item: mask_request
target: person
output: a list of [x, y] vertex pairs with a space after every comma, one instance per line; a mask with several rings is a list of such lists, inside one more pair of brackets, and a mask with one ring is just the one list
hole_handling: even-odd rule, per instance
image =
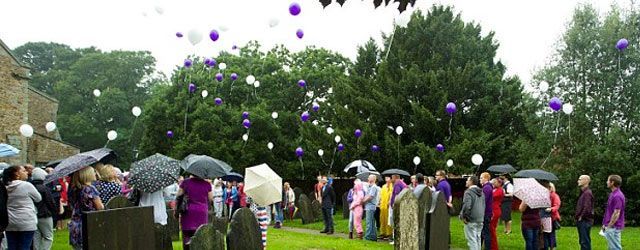
[[349, 232], [349, 239], [353, 239], [354, 219], [353, 210], [350, 209], [351, 205], [353, 202], [353, 197], [354, 187], [350, 188], [347, 194], [347, 200], [346, 198], [347, 204], [347, 205], [349, 208], [348, 230]]
[[222, 186], [222, 180], [220, 179], [214, 179], [213, 184], [213, 189], [212, 187], [214, 199], [213, 200], [213, 207], [214, 213], [217, 218], [222, 218], [224, 210], [224, 199], [223, 201], [224, 192]]
[[609, 175], [607, 182], [607, 186], [611, 191], [611, 192], [608, 198], [606, 209], [602, 224], [602, 229], [610, 250], [622, 250], [621, 239], [621, 233], [624, 228], [625, 220], [625, 205], [626, 199], [620, 188], [622, 184], [622, 178], [618, 175]]
[[60, 198], [60, 205], [62, 208], [62, 213], [59, 218], [57, 226], [57, 230], [61, 230], [67, 226], [64, 223], [64, 218], [70, 218], [72, 212], [70, 206], [68, 197], [68, 193], [70, 185], [71, 180], [69, 176], [67, 176], [62, 178], [58, 179], [58, 183], [59, 183], [61, 187]]
[[[363, 238], [362, 220], [363, 210], [363, 206], [364, 194], [362, 182], [358, 178], [354, 182], [352, 201], [350, 204], [350, 211], [352, 211], [353, 217], [353, 222], [357, 235], [358, 240]], [[350, 236], [352, 236], [352, 232], [350, 232]]]
[[591, 190], [589, 186], [591, 180], [588, 175], [581, 175], [578, 180], [578, 185], [580, 189], [580, 195], [577, 203], [575, 215], [576, 224], [579, 237], [579, 242], [581, 250], [591, 250], [591, 240], [590, 233], [594, 220], [594, 198]]
[[86, 167], [76, 172], [72, 176], [69, 195], [69, 203], [72, 210], [71, 220], [68, 225], [70, 238], [69, 242], [74, 249], [83, 249], [82, 220], [82, 216], [83, 212], [101, 210], [105, 208], [100, 198], [100, 194], [96, 188], [92, 184], [96, 179], [96, 171], [91, 167]]
[[437, 183], [436, 190], [437, 191], [443, 192], [444, 196], [446, 202], [448, 207], [451, 208], [453, 207], [452, 200], [452, 194], [451, 187], [446, 177], [446, 172], [443, 170], [440, 170], [436, 171], [436, 179]]
[[[336, 196], [332, 186], [330, 185], [323, 185], [322, 190], [322, 197], [321, 195], [322, 203], [322, 208], [323, 216], [324, 228], [320, 233], [333, 234], [334, 232], [334, 228], [332, 215], [333, 209], [336, 203]], [[327, 178], [323, 176], [322, 180], [322, 184], [327, 184]]]
[[[54, 227], [57, 227], [58, 221], [61, 217], [61, 216], [64, 211], [64, 209], [60, 201], [61, 199], [61, 195], [62, 187], [59, 183], [58, 181], [54, 181], [47, 184], [46, 185], [46, 186], [50, 191], [54, 200], [54, 202], [57, 208], [55, 213], [53, 214], [52, 215], [53, 223]], [[54, 168], [48, 167], [44, 169], [46, 173], [49, 174], [53, 173]]]
[[26, 164], [23, 166], [27, 172], [28, 176], [26, 181], [29, 182], [33, 181], [32, 180], [32, 173], [34, 169], [34, 166], [30, 164]]
[[412, 189], [413, 193], [416, 198], [419, 198], [424, 189], [427, 187], [424, 180], [425, 180], [423, 175], [419, 173], [415, 175], [416, 177], [416, 181], [417, 185]]
[[501, 219], [504, 223], [505, 227], [504, 234], [511, 234], [512, 219], [511, 218], [514, 188], [513, 184], [510, 181], [508, 174], [505, 174], [500, 177], [503, 183], [503, 189], [504, 195], [503, 202], [501, 208]]
[[44, 249], [47, 250], [51, 249], [53, 241], [53, 229], [54, 225], [53, 220], [53, 216], [59, 213], [59, 206], [56, 205], [50, 188], [44, 185], [44, 181], [47, 175], [47, 171], [37, 168], [32, 171], [32, 183], [42, 198], [42, 201], [36, 203], [38, 223], [37, 224], [37, 229], [35, 232], [33, 243], [33, 249], [38, 250]]
[[211, 186], [206, 180], [196, 176], [192, 176], [192, 177], [183, 181], [176, 196], [183, 200], [186, 195], [187, 203], [187, 208], [185, 213], [180, 215], [180, 219], [183, 238], [183, 249], [188, 250], [191, 238], [200, 226], [208, 223], [208, 208], [210, 203], [213, 202], [213, 194]]
[[232, 185], [232, 182], [227, 182], [226, 188], [224, 193], [224, 197], [225, 203], [226, 204], [229, 218], [230, 220], [233, 213], [235, 211], [234, 206], [234, 200], [237, 199], [237, 191], [236, 187]]
[[[278, 229], [279, 228], [280, 228], [283, 223], [284, 219], [283, 210], [285, 209], [286, 199], [287, 199], [285, 186], [284, 184], [281, 193], [281, 201], [276, 203], [272, 204], [272, 211], [276, 213], [274, 215], [275, 223], [274, 228]], [[287, 182], [284, 183], [287, 184]]]
[[380, 206], [380, 238], [385, 240], [392, 236], [392, 231], [391, 224], [389, 220], [389, 207], [391, 195], [393, 192], [393, 185], [392, 180], [390, 176], [385, 176], [385, 183], [382, 187], [380, 193], [380, 202], [379, 206]]
[[247, 197], [245, 192], [244, 191], [244, 184], [243, 182], [239, 182], [237, 185], [238, 195], [238, 204], [233, 204], [235, 208], [237, 206], [235, 205], [239, 205], [240, 206], [236, 208], [236, 210], [240, 208], [247, 207], [248, 207]]
[[32, 242], [38, 223], [35, 204], [43, 199], [37, 190], [31, 183], [27, 182], [28, 176], [27, 170], [22, 166], [13, 165], [3, 171], [3, 181], [6, 186], [7, 192], [7, 202], [8, 224], [5, 231], [7, 237], [8, 249], [13, 250], [27, 250], [31, 249]]
[[413, 189], [417, 186], [418, 182], [417, 183], [416, 175], [412, 175], [410, 178], [410, 184], [409, 188], [412, 189]]
[[322, 188], [323, 186], [322, 181], [322, 177], [323, 176], [319, 175], [317, 177], [317, 182], [314, 186], [314, 192], [316, 201], [317, 199], [321, 204], [322, 200]]
[[[395, 199], [400, 192], [406, 188], [408, 187], [400, 177], [398, 174], [392, 176], [392, 177], [394, 184], [393, 189], [393, 193], [392, 193], [389, 205], [389, 211], [390, 217], [389, 219], [390, 223], [393, 223], [393, 206], [395, 202]], [[392, 238], [391, 236], [390, 244], [394, 244], [394, 233], [392, 233]]]
[[[6, 228], [8, 225], [9, 220], [8, 216], [7, 203], [8, 202], [7, 191], [6, 187], [3, 183], [0, 187], [0, 245], [6, 246], [6, 242], [4, 240], [3, 242], [4, 236], [4, 232]], [[0, 163], [0, 164], [4, 164], [9, 165], [5, 163]], [[7, 168], [8, 166], [4, 167]]]
[[525, 241], [525, 250], [539, 250], [538, 245], [538, 236], [540, 229], [541, 225], [541, 221], [539, 209], [531, 209], [524, 201], [520, 203], [519, 209], [522, 213], [521, 222], [521, 229], [523, 237]]
[[166, 204], [172, 209], [176, 209], [176, 204], [175, 202], [177, 193], [179, 189], [179, 184], [184, 180], [184, 176], [178, 176], [178, 181], [164, 188], [163, 192], [163, 196]]
[[492, 245], [490, 228], [491, 220], [493, 212], [492, 208], [493, 200], [493, 186], [490, 182], [492, 176], [487, 172], [483, 172], [480, 176], [480, 182], [482, 186], [482, 189], [484, 196], [486, 207], [485, 205], [484, 218], [482, 232], [482, 240], [484, 243], [484, 250], [490, 250]]
[[285, 194], [286, 199], [286, 203], [285, 204], [287, 213], [290, 220], [291, 221], [293, 220], [293, 216], [295, 209], [295, 194], [287, 181], [284, 185], [286, 192], [286, 196]]
[[491, 249], [494, 250], [498, 250], [499, 248], [498, 240], [497, 235], [497, 228], [499, 221], [501, 217], [501, 207], [504, 196], [502, 185], [502, 182], [500, 178], [494, 178], [492, 181], [493, 188], [494, 186], [492, 197], [493, 195], [492, 205], [491, 203], [492, 211], [492, 216], [490, 224], [491, 240], [492, 244]]
[[472, 176], [467, 178], [466, 185], [467, 189], [464, 193], [463, 199], [463, 203], [459, 217], [464, 222], [464, 232], [468, 247], [471, 250], [481, 250], [481, 232], [483, 227], [483, 223], [485, 210], [485, 202], [483, 190], [478, 187], [479, 183], [479, 180], [477, 176]]
[[428, 188], [433, 192], [437, 191], [436, 190], [436, 187], [437, 183], [435, 177], [431, 176], [430, 176], [424, 180], [428, 183], [427, 184]]
[[375, 212], [380, 199], [379, 197], [380, 191], [380, 187], [376, 186], [377, 175], [369, 175], [368, 180], [368, 185], [369, 187], [364, 200], [365, 204], [366, 231], [365, 239], [372, 241], [377, 241], [377, 232], [375, 220]]
[[118, 179], [114, 169], [113, 165], [107, 164], [100, 168], [98, 173], [100, 179], [95, 182], [95, 186], [100, 194], [100, 199], [106, 204], [112, 198], [121, 194], [121, 184]]
[[163, 189], [159, 190], [151, 193], [145, 192], [141, 192], [140, 200], [139, 201], [138, 206], [142, 207], [147, 206], [152, 206], [154, 214], [154, 222], [163, 226], [166, 226], [168, 217], [166, 210], [166, 204], [164, 200], [163, 193]]
[[544, 244], [544, 248], [545, 250], [549, 249], [553, 250], [557, 247], [556, 234], [555, 230], [557, 229], [555, 225], [559, 225], [561, 218], [559, 213], [560, 205], [561, 207], [561, 202], [560, 198], [557, 194], [553, 183], [549, 183], [548, 188], [550, 192], [551, 207], [545, 209], [545, 213], [546, 212], [550, 214], [551, 222], [551, 228], [550, 232], [543, 232]]

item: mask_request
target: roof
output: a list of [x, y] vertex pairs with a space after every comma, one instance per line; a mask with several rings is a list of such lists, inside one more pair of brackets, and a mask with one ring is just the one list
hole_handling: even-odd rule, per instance
[[12, 51], [0, 38], [0, 47], [7, 51], [7, 52], [14, 60], [19, 66], [29, 69], [31, 69], [31, 67], [30, 67], [21, 61], [18, 57], [14, 55]]
[[57, 103], [59, 103], [59, 101], [55, 98], [41, 91], [30, 85], [28, 87], [29, 90], [34, 92], [34, 93], [38, 94], [51, 101]]

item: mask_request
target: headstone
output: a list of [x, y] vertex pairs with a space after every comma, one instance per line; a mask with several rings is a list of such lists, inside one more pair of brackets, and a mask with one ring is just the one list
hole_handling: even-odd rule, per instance
[[302, 219], [302, 224], [307, 224], [315, 222], [314, 212], [313, 211], [310, 200], [309, 199], [306, 195], [302, 194], [299, 199], [298, 206], [298, 212], [299, 212]]
[[450, 229], [450, 217], [443, 193], [441, 192], [435, 192], [432, 196], [431, 208], [425, 222], [427, 227], [425, 231], [429, 234], [426, 239], [427, 249], [448, 249], [449, 245]]
[[345, 192], [342, 196], [342, 205], [343, 203], [342, 209], [343, 219], [349, 219], [349, 218], [350, 213], [349, 204], [347, 200], [348, 192]]
[[173, 248], [171, 235], [169, 230], [167, 230], [167, 225], [163, 225], [156, 223], [155, 226], [155, 236], [156, 234], [155, 249], [158, 250], [172, 250]]
[[225, 235], [227, 234], [228, 222], [229, 221], [225, 218], [219, 218], [214, 216], [210, 216], [212, 217], [209, 217], [209, 223], [217, 230], [221, 233]]
[[407, 188], [401, 191], [395, 199], [393, 208], [394, 230], [394, 249], [399, 250], [418, 250], [418, 235], [419, 231], [418, 220], [418, 201], [413, 194], [412, 190]]
[[85, 250], [109, 250], [114, 249], [129, 250], [148, 249], [156, 244], [154, 216], [153, 211], [153, 207], [148, 206], [146, 207], [133, 207], [96, 211], [87, 212], [82, 215], [83, 226], [82, 230], [83, 238], [83, 246]]
[[310, 192], [307, 197], [312, 201], [316, 200], [315, 195], [315, 193], [314, 192]]
[[180, 229], [179, 220], [174, 216], [175, 210], [167, 209], [167, 225], [165, 226], [165, 230], [167, 230], [170, 236], [172, 241], [177, 241], [181, 240], [180, 235]]
[[112, 209], [121, 208], [132, 207], [135, 205], [129, 201], [126, 197], [122, 196], [115, 196], [108, 201], [105, 206], [105, 209]]
[[426, 217], [429, 216], [429, 212], [431, 208], [432, 200], [432, 191], [428, 188], [424, 188], [420, 194], [418, 198], [418, 211], [419, 233], [419, 250], [429, 249], [426, 244], [427, 232]]
[[260, 229], [256, 218], [249, 208], [241, 208], [233, 214], [228, 233], [226, 237], [227, 249], [230, 250], [261, 250], [263, 246], [262, 245]]
[[[301, 188], [297, 187], [293, 188], [295, 199], [294, 205], [299, 208], [300, 195], [303, 194], [303, 190]], [[294, 213], [294, 219], [299, 219], [301, 218], [301, 214], [299, 211]]]
[[189, 249], [194, 250], [213, 250], [224, 249], [225, 239], [224, 235], [220, 231], [216, 230], [212, 224], [204, 224], [199, 227], [196, 231], [194, 235], [191, 239]]
[[322, 207], [320, 202], [316, 200], [314, 200], [311, 202], [311, 206], [313, 213], [313, 215], [315, 219], [315, 221], [321, 221], [322, 219]]

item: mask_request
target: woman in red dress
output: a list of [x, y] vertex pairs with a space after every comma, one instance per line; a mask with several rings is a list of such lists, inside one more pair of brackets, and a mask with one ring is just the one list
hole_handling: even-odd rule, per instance
[[493, 178], [492, 183], [494, 188], [493, 191], [492, 212], [493, 212], [490, 225], [491, 242], [493, 243], [491, 249], [492, 250], [498, 250], [498, 243], [496, 229], [497, 231], [497, 226], [501, 217], [501, 207], [502, 201], [504, 197], [504, 194], [502, 186], [502, 180], [498, 178]]

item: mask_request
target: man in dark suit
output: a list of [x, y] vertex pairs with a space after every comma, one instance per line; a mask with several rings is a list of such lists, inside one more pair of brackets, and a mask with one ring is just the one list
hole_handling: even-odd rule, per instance
[[323, 219], [325, 227], [321, 232], [322, 233], [333, 234], [334, 232], [332, 214], [332, 212], [336, 202], [336, 196], [332, 186], [327, 184], [327, 177], [323, 175], [322, 180], [323, 185], [322, 190], [322, 205]]

